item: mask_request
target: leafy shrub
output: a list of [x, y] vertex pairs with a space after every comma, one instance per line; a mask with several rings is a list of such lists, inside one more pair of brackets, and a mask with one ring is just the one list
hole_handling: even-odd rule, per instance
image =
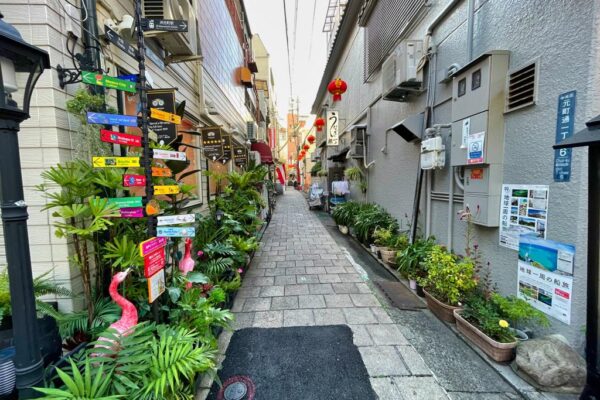
[[415, 279], [418, 277], [426, 277], [426, 272], [425, 261], [435, 245], [435, 238], [431, 237], [427, 239], [418, 238], [412, 245], [408, 245], [399, 251], [397, 255], [397, 260], [398, 270], [409, 279]]
[[382, 228], [387, 229], [395, 233], [398, 231], [398, 224], [394, 217], [393, 217], [379, 205], [371, 204], [366, 204], [359, 209], [352, 226], [357, 237], [363, 243], [368, 244], [372, 241], [374, 231], [378, 228]]
[[526, 323], [532, 323], [541, 326], [546, 327], [550, 325], [548, 317], [542, 312], [534, 308], [531, 304], [524, 300], [513, 296], [509, 296], [505, 297], [497, 293], [493, 293], [491, 296], [491, 301], [497, 308], [502, 316], [514, 325], [518, 325]]
[[360, 203], [352, 201], [348, 201], [335, 207], [332, 213], [332, 216], [337, 225], [349, 226], [353, 226], [356, 215], [363, 205]]
[[468, 301], [461, 315], [488, 336], [496, 341], [505, 343], [514, 342], [515, 338], [508, 327], [508, 325], [501, 314], [497, 306], [493, 303], [489, 302], [482, 296], [473, 296]]

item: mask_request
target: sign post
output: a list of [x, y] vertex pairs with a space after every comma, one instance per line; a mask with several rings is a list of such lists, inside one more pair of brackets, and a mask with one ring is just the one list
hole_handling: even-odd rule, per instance
[[145, 31], [153, 31], [176, 32], [188, 32], [188, 21], [184, 20], [172, 20], [162, 19], [142, 18], [142, 26]]
[[205, 157], [213, 162], [221, 158], [224, 154], [223, 143], [221, 135], [221, 127], [202, 128], [202, 144]]

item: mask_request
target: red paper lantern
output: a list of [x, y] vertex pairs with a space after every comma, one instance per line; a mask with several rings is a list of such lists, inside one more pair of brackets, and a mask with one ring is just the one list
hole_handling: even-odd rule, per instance
[[317, 118], [314, 123], [314, 125], [316, 128], [318, 132], [320, 132], [322, 131], [325, 124], [325, 120], [322, 118]]
[[314, 143], [316, 139], [314, 135], [310, 135], [307, 137], [307, 141], [311, 144], [313, 144]]
[[342, 99], [341, 95], [346, 92], [347, 88], [347, 83], [339, 78], [337, 78], [330, 82], [328, 86], [328, 90], [332, 95], [333, 93], [333, 102], [338, 101]]
[[310, 145], [306, 144], [303, 146], [303, 148], [306, 152], [307, 151], [310, 149]]

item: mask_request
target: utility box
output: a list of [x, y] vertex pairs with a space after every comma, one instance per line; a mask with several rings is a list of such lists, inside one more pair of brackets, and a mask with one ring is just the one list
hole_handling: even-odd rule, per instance
[[439, 169], [444, 168], [445, 164], [445, 145], [443, 144], [443, 140], [441, 136], [434, 136], [436, 137], [429, 138], [422, 141], [421, 146], [421, 169], [426, 170], [435, 169]]
[[464, 167], [465, 182], [464, 189], [464, 207], [470, 210], [474, 223], [485, 226], [494, 227], [499, 226], [499, 216], [500, 194], [503, 179], [504, 119], [505, 87], [509, 63], [509, 52], [498, 50], [485, 53], [457, 71], [453, 77], [452, 100], [452, 122], [451, 158], [450, 162], [453, 167]]

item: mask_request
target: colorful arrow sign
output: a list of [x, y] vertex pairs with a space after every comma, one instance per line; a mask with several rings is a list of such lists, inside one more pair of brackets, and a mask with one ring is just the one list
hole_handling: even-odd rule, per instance
[[108, 204], [112, 204], [116, 205], [119, 209], [124, 208], [129, 208], [142, 207], [142, 197], [123, 197], [121, 198], [109, 198], [108, 200]]
[[164, 248], [160, 248], [144, 256], [144, 274], [146, 278], [147, 278], [155, 274], [160, 270], [164, 268], [166, 260]]
[[172, 175], [172, 171], [168, 168], [151, 167], [152, 175], [154, 177], [171, 177]]
[[132, 93], [136, 93], [136, 84], [128, 80], [124, 80], [112, 77], [94, 72], [86, 71], [82, 71], [81, 74], [83, 83], [91, 84], [93, 85], [105, 87], [111, 89], [115, 89], [125, 91]]
[[143, 207], [137, 207], [135, 208], [120, 208], [120, 214], [122, 218], [140, 218], [144, 217]]
[[112, 131], [104, 129], [100, 129], [100, 137], [102, 142], [112, 143], [129, 146], [140, 147], [142, 146], [142, 138], [139, 136], [117, 132]]
[[157, 226], [173, 225], [177, 225], [182, 224], [191, 223], [195, 222], [195, 214], [183, 214], [179, 215], [161, 216], [157, 217]]
[[92, 157], [92, 164], [94, 168], [117, 168], [138, 167], [140, 166], [139, 157]]
[[195, 237], [195, 227], [157, 227], [157, 237]]
[[138, 187], [145, 186], [146, 182], [146, 177], [143, 175], [136, 175], [127, 174], [123, 175], [123, 185], [126, 187]]
[[113, 125], [118, 125], [136, 127], [138, 126], [138, 120], [137, 116], [122, 115], [116, 114], [111, 114], [91, 112], [87, 112], [87, 122], [90, 124]]
[[181, 124], [181, 117], [175, 114], [174, 114], [164, 111], [159, 110], [155, 108], [150, 108], [150, 117], [161, 121], [170, 122], [176, 124]]
[[153, 149], [153, 158], [158, 159], [175, 160], [186, 161], [187, 157], [185, 152], [169, 151], [167, 150]]
[[177, 185], [166, 185], [162, 186], [155, 186], [154, 189], [154, 194], [157, 195], [174, 194], [178, 194], [180, 191], [180, 187]]
[[163, 237], [154, 237], [144, 241], [139, 244], [140, 254], [143, 257], [153, 252], [158, 249], [166, 246], [167, 242], [167, 238]]

